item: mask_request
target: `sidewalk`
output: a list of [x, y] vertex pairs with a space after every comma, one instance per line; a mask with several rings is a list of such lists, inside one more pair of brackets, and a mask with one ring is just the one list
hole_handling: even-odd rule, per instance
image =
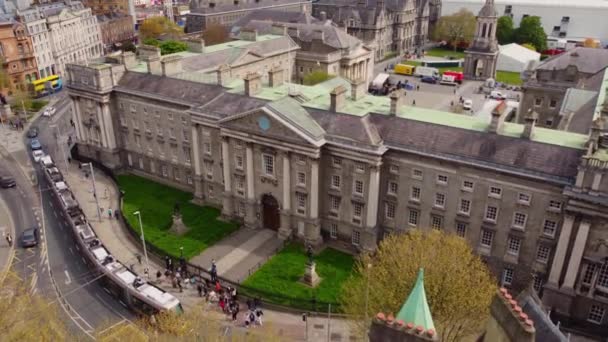
[[[123, 227], [118, 220], [108, 217], [108, 208], [114, 210], [119, 208], [119, 192], [112, 180], [100, 171], [95, 171], [96, 188], [99, 198], [99, 206], [103, 210], [100, 222], [97, 217], [97, 210], [93, 194], [92, 179], [84, 177], [82, 172], [74, 162], [70, 167], [70, 173], [63, 173], [66, 180], [97, 235], [109, 252], [126, 265], [133, 265], [136, 272], [143, 275], [145, 261], [142, 257], [142, 265], [138, 264], [136, 255], [144, 255], [138, 245], [134, 244], [126, 231], [127, 227]], [[306, 341], [306, 323], [302, 321], [302, 315], [264, 310], [264, 324], [270, 324], [287, 341]], [[332, 318], [330, 322], [331, 328], [328, 340], [327, 323], [327, 317], [308, 317], [308, 337], [309, 341], [357, 341], [351, 335], [347, 320]], [[173, 294], [181, 301], [186, 310], [191, 309], [203, 302], [195, 288], [187, 287], [180, 293], [177, 289], [173, 289], [169, 281], [165, 280], [163, 275], [159, 286]], [[164, 271], [164, 265], [157, 264], [150, 258], [150, 276], [154, 279], [157, 270]], [[242, 320], [238, 320], [238, 325], [241, 330]], [[266, 236], [262, 233], [262, 241]], [[235, 250], [239, 255], [242, 251]], [[259, 245], [259, 241], [253, 245]], [[233, 268], [226, 265], [228, 269]], [[215, 304], [210, 306], [216, 308]]]
[[[11, 218], [11, 216], [4, 200], [1, 196], [0, 198], [0, 234], [2, 235], [2, 239], [0, 242], [0, 284], [3, 282], [9, 270], [12, 260], [14, 256], [14, 247], [16, 242], [15, 233], [15, 228]], [[9, 232], [13, 238], [13, 246], [9, 246], [6, 241], [5, 237]]]

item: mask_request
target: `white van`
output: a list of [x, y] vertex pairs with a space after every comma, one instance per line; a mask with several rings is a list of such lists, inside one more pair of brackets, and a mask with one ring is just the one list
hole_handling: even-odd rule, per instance
[[436, 68], [419, 66], [415, 68], [414, 76], [421, 77], [433, 77], [436, 79], [440, 79], [439, 70]]
[[500, 92], [498, 91], [491, 91], [490, 96], [488, 96], [492, 99], [501, 100], [505, 100], [506, 98], [506, 96]]

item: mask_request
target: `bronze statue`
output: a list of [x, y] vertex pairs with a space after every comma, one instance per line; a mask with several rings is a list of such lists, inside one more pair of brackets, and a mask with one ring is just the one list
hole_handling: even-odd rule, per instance
[[308, 262], [311, 266], [314, 263], [313, 258], [313, 248], [311, 244], [308, 244], [307, 249]]

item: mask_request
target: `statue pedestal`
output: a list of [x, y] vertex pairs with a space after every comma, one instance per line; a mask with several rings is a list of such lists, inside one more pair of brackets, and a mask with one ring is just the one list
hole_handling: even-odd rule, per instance
[[312, 263], [307, 263], [306, 265], [306, 269], [304, 277], [300, 280], [300, 281], [306, 285], [311, 287], [315, 287], [320, 283], [321, 279], [316, 272], [315, 267], [316, 269], [316, 265], [313, 261]]
[[182, 235], [188, 232], [188, 228], [183, 224], [182, 218], [180, 214], [174, 214], [173, 217], [173, 223], [170, 232], [177, 235]]

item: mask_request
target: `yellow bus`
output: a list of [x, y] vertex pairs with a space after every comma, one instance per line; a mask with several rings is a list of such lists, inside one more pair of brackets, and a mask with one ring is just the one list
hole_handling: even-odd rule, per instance
[[397, 74], [408, 75], [413, 75], [416, 67], [414, 66], [403, 64], [396, 64], [394, 68], [394, 72]]
[[52, 75], [47, 77], [32, 81], [29, 86], [30, 91], [37, 97], [41, 97], [58, 91], [62, 89], [62, 80], [60, 76], [56, 75]]

